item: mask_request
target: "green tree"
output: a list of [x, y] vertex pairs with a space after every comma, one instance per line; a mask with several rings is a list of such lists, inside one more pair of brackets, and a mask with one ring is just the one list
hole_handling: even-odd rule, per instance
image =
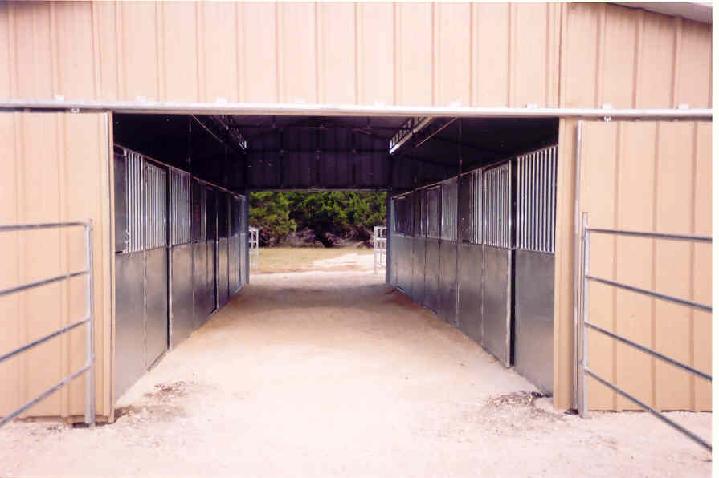
[[260, 241], [261, 245], [273, 245], [286, 238], [288, 234], [295, 231], [296, 227], [295, 221], [290, 218], [289, 214], [290, 210], [288, 197], [283, 193], [277, 192], [253, 192], [250, 196], [250, 203], [249, 222], [250, 226], [259, 228], [260, 232]]
[[253, 193], [251, 197], [251, 224], [262, 228], [261, 237], [263, 244], [276, 244], [293, 231], [312, 231], [315, 239], [328, 247], [332, 247], [338, 238], [365, 241], [369, 239], [375, 225], [384, 225], [386, 214], [386, 193], [346, 191], [333, 191], [331, 192], [293, 192], [271, 193]]

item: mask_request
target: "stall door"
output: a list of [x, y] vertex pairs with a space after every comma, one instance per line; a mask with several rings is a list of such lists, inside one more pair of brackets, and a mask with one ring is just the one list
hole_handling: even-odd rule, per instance
[[517, 157], [517, 186], [515, 276], [515, 335], [514, 358], [517, 371], [537, 386], [543, 392], [550, 395], [553, 391], [554, 315], [554, 250], [557, 147], [553, 146]]
[[170, 343], [173, 348], [190, 335], [194, 328], [193, 305], [193, 245], [191, 239], [191, 191], [190, 174], [176, 170], [170, 170], [170, 199], [169, 203], [170, 211], [170, 242], [169, 249], [170, 271]]
[[115, 291], [116, 295], [115, 328], [115, 393], [117, 397], [141, 376], [167, 349], [168, 341], [167, 217], [166, 210], [166, 171], [148, 162], [139, 154], [122, 148], [116, 148], [114, 163], [115, 193], [116, 269]]
[[483, 252], [483, 247], [481, 243], [482, 223], [482, 170], [476, 170], [462, 176], [460, 181], [459, 210], [458, 287], [458, 327], [467, 335], [478, 343], [482, 343], [482, 288], [484, 263]]
[[167, 174], [165, 170], [147, 162], [144, 165], [144, 194], [145, 208], [144, 213], [145, 247], [145, 364], [147, 369], [167, 350], [168, 342], [168, 261], [167, 238], [166, 189]]
[[207, 287], [207, 315], [210, 315], [213, 311], [217, 309], [217, 194], [215, 190], [208, 187], [206, 190], [207, 206], [206, 211], [206, 236], [207, 256], [206, 265]]
[[483, 204], [482, 209], [484, 214], [483, 233], [483, 243], [484, 265], [483, 291], [482, 346], [506, 366], [511, 366], [512, 316], [512, 305], [513, 283], [512, 277], [513, 257], [513, 239], [511, 234], [512, 202], [512, 164], [508, 162], [483, 171]]

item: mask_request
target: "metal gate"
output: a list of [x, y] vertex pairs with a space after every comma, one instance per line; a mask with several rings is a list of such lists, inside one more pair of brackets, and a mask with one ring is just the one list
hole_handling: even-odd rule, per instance
[[554, 252], [557, 146], [553, 146], [517, 157], [517, 183], [515, 275], [515, 323], [514, 362], [518, 372], [527, 378], [546, 394], [553, 393], [554, 355]]
[[512, 162], [507, 162], [483, 171], [483, 241], [484, 245], [483, 312], [483, 323], [482, 346], [506, 366], [511, 366], [512, 340], [512, 294], [513, 282], [512, 278], [513, 258], [512, 215], [513, 211], [512, 198]]
[[593, 236], [618, 236], [670, 242], [697, 243], [712, 243], [712, 237], [598, 228], [589, 228], [588, 216], [585, 212], [582, 217], [581, 244], [581, 268], [579, 288], [580, 308], [580, 315], [577, 320], [579, 325], [579, 350], [577, 368], [579, 372], [578, 397], [578, 410], [581, 416], [585, 416], [588, 408], [587, 391], [587, 376], [654, 416], [708, 450], [712, 450], [711, 443], [685, 427], [645, 401], [614, 383], [611, 377], [603, 376], [590, 366], [589, 359], [589, 332], [595, 333], [624, 346], [630, 347], [679, 370], [700, 378], [711, 383], [712, 375], [620, 334], [613, 332], [590, 317], [589, 288], [590, 283], [600, 284], [633, 294], [659, 300], [679, 307], [694, 309], [712, 314], [712, 306], [636, 286], [595, 275], [590, 269], [590, 248]]
[[0, 289], [0, 298], [9, 296], [63, 282], [68, 282], [77, 277], [83, 277], [85, 281], [85, 309], [83, 317], [74, 317], [72, 322], [18, 347], [0, 354], [0, 364], [7, 363], [8, 360], [58, 337], [84, 327], [85, 331], [85, 362], [82, 367], [68, 374], [52, 385], [13, 410], [6, 411], [0, 418], [0, 428], [70, 383], [76, 378], [85, 375], [84, 422], [91, 426], [95, 426], [96, 412], [94, 329], [95, 318], [93, 292], [94, 288], [93, 275], [93, 259], [92, 222], [69, 222], [23, 224], [17, 225], [0, 224], [0, 233], [24, 232], [42, 230], [61, 230], [79, 228], [83, 228], [85, 260], [83, 270], [71, 270], [61, 274], [18, 285]]

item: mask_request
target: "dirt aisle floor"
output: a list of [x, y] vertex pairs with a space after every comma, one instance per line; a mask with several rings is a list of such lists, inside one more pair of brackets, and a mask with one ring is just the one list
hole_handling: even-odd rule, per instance
[[[91, 429], [75, 429], [44, 423], [14, 423], [0, 431], [0, 476], [100, 476], [357, 477], [626, 476], [709, 476], [709, 454], [656, 420], [644, 414], [596, 414], [585, 420], [553, 411], [547, 399], [534, 399], [532, 386], [514, 372], [503, 368], [470, 339], [383, 284], [381, 278], [366, 270], [362, 270], [264, 274], [253, 277], [251, 286], [170, 354], [123, 397], [121, 415], [115, 423]], [[706, 436], [710, 432], [710, 415], [673, 414]]]

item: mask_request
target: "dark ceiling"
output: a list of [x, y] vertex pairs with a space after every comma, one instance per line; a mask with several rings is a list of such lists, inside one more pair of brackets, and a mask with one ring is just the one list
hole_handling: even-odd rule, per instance
[[390, 140], [410, 118], [406, 117], [308, 116], [246, 116], [124, 115], [116, 114], [114, 118], [114, 134], [115, 142], [177, 167], [188, 170], [203, 178], [237, 190], [252, 189], [404, 189], [443, 179], [457, 173], [461, 161], [463, 170], [474, 168], [557, 142], [558, 124], [557, 119], [538, 119], [434, 118], [410, 137], [390, 156]]

